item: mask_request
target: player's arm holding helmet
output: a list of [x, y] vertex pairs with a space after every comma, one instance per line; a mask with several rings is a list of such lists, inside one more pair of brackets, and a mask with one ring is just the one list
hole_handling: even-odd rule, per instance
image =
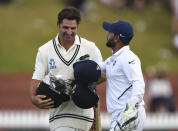
[[32, 103], [39, 108], [44, 109], [48, 109], [53, 107], [53, 103], [54, 103], [51, 98], [45, 99], [47, 97], [44, 95], [36, 95], [36, 92], [37, 88], [44, 78], [47, 71], [47, 63], [45, 59], [45, 57], [42, 57], [46, 54], [42, 53], [41, 48], [39, 48], [36, 58], [36, 62], [34, 71], [32, 81], [31, 79], [30, 92], [30, 98]]
[[[94, 61], [100, 66], [100, 63], [104, 62], [103, 61], [101, 54], [98, 48], [92, 49], [93, 48], [92, 46], [91, 50], [95, 50], [95, 53], [94, 51], [91, 55], [90, 53], [90, 58]], [[98, 80], [96, 83], [97, 85], [105, 81], [106, 79], [105, 75], [102, 75]]]
[[[55, 108], [62, 104], [64, 102], [69, 100], [72, 92], [71, 81], [70, 82], [62, 79], [62, 76], [56, 76], [50, 73], [48, 73], [49, 81], [49, 83], [47, 83], [41, 80], [36, 80], [43, 78], [43, 76], [39, 74], [45, 74], [45, 58], [44, 60], [41, 56], [40, 50], [38, 51], [36, 62], [36, 70], [35, 70], [31, 85], [31, 93], [30, 91], [31, 99], [32, 103], [38, 107], [44, 109]], [[35, 74], [38, 74], [37, 77]]]
[[51, 98], [45, 99], [46, 97], [46, 95], [36, 95], [36, 91], [38, 86], [41, 82], [41, 80], [32, 80], [31, 82], [30, 93], [30, 97], [33, 104], [39, 108], [44, 109], [48, 109], [53, 107], [53, 103], [54, 103]]

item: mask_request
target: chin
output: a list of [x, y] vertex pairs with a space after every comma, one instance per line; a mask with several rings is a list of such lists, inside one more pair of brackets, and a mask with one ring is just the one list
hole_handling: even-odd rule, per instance
[[73, 38], [65, 38], [64, 40], [67, 42], [72, 42], [76, 40]]

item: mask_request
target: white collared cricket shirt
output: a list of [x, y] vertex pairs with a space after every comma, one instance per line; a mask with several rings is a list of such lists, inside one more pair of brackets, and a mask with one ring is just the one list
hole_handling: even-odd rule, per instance
[[[144, 95], [144, 91], [145, 85], [141, 69], [141, 64], [139, 58], [130, 50], [129, 46], [124, 46], [118, 51], [106, 60], [100, 64], [101, 69], [102, 71], [102, 75], [106, 75], [107, 81], [106, 95], [106, 99], [107, 109], [109, 113], [115, 114], [117, 111], [116, 115], [118, 112], [122, 112], [125, 109], [126, 103], [130, 98], [136, 96], [140, 94]], [[142, 104], [144, 103], [142, 99]]]
[[[64, 47], [59, 44], [58, 39], [58, 34], [55, 39], [51, 40], [45, 44], [40, 47], [37, 54], [35, 68], [32, 79], [40, 80], [44, 80], [47, 84], [49, 82], [48, 75], [50, 72], [54, 75], [58, 75], [62, 76], [63, 79], [70, 79], [74, 77], [73, 74], [73, 65], [80, 57], [84, 55], [89, 54], [91, 60], [92, 60], [98, 63], [102, 61], [102, 57], [100, 52], [93, 42], [87, 40], [76, 35], [74, 44], [66, 51]], [[78, 107], [74, 104], [72, 100], [68, 100], [70, 101], [65, 102], [57, 108], [54, 108], [50, 109], [50, 116], [49, 120], [50, 124], [50, 129], [53, 130], [57, 128], [62, 126], [67, 127], [71, 127], [84, 130], [89, 130], [91, 126], [94, 119], [94, 117], [93, 108], [87, 109], [82, 109]]]

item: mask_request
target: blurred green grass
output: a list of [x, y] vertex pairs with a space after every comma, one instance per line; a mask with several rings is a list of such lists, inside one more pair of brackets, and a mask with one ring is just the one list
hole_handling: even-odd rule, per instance
[[[162, 66], [166, 67], [169, 72], [178, 72], [177, 53], [172, 46], [171, 18], [171, 13], [163, 7], [158, 8], [154, 8], [150, 6], [146, 6], [143, 11], [137, 12], [130, 8], [126, 8], [121, 10], [109, 8], [98, 1], [100, 0], [90, 0], [92, 3], [92, 8], [84, 15], [81, 23], [79, 26], [78, 34], [83, 37], [95, 42], [101, 51], [104, 59], [105, 59], [111, 55], [111, 50], [105, 46], [106, 40], [106, 36], [107, 32], [102, 29], [102, 22], [104, 21], [113, 22], [119, 20], [125, 20], [130, 22], [133, 26], [135, 31], [135, 35], [131, 43], [131, 47], [137, 55], [138, 55], [142, 62], [142, 67], [144, 72], [151, 71], [155, 68]], [[32, 72], [34, 67], [35, 59], [38, 47], [40, 46], [49, 40], [55, 37], [58, 31], [56, 23], [57, 23], [57, 15], [60, 10], [67, 5], [58, 0], [21, 0], [21, 1], [7, 5], [0, 5], [0, 68], [0, 72]]]

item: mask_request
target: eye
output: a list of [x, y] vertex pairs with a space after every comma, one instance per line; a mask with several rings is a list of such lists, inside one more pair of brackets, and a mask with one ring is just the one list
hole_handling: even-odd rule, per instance
[[72, 30], [75, 30], [77, 28], [75, 27], [71, 27]]
[[63, 27], [64, 29], [68, 29], [70, 27], [64, 26]]

